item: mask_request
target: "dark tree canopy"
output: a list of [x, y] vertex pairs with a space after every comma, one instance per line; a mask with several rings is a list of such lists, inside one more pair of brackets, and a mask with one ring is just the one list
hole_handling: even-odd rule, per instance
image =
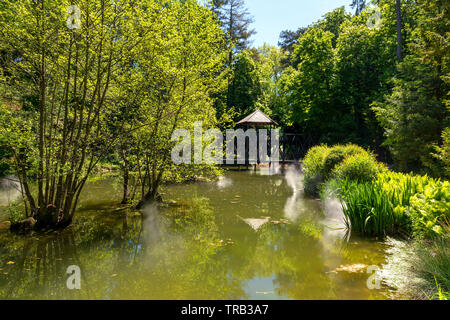
[[251, 45], [251, 36], [255, 34], [255, 30], [250, 28], [251, 23], [253, 23], [253, 19], [245, 5], [244, 0], [213, 0], [211, 5], [212, 9], [216, 14], [221, 23], [222, 28], [226, 34], [229, 41], [235, 43], [235, 51], [239, 52], [247, 48]]
[[295, 31], [289, 30], [285, 30], [280, 33], [280, 39], [278, 42], [278, 46], [288, 53], [292, 53], [293, 49], [293, 46], [298, 43], [298, 39], [309, 29], [306, 27], [302, 27], [300, 28], [299, 28]]

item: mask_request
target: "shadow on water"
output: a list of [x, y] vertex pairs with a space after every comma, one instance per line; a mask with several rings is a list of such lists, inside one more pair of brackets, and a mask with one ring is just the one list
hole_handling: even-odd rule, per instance
[[[7, 233], [0, 233], [0, 299], [30, 298], [35, 299], [297, 299], [376, 299], [384, 297], [384, 291], [369, 291], [366, 286], [367, 274], [362, 270], [344, 266], [381, 264], [384, 260], [383, 243], [353, 238], [348, 241], [328, 232], [324, 222], [328, 217], [319, 201], [304, 198], [299, 173], [287, 170], [286, 175], [258, 175], [240, 172], [229, 173], [218, 182], [170, 186], [163, 189], [168, 204], [160, 207], [148, 206], [139, 213], [112, 202], [111, 185], [117, 182], [112, 177], [88, 185], [73, 227], [62, 232], [23, 238]], [[81, 290], [69, 290], [66, 285], [67, 278], [66, 269], [73, 264], [81, 268]], [[257, 228], [248, 223], [251, 219], [265, 222]]]

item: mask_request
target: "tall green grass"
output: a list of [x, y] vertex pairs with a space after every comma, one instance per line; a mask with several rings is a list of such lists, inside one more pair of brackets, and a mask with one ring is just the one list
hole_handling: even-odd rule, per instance
[[348, 179], [342, 180], [338, 183], [340, 187], [339, 193], [343, 208], [344, 215], [349, 228], [364, 235], [373, 236], [381, 236], [413, 233], [417, 238], [430, 238], [447, 234], [449, 227], [448, 223], [450, 212], [450, 184], [446, 181], [436, 180], [426, 176], [417, 176], [391, 172], [379, 173], [376, 180], [368, 182], [359, 182]]
[[397, 234], [404, 234], [408, 232], [410, 228], [410, 221], [403, 210], [393, 204], [398, 202], [398, 194], [394, 193], [390, 194], [384, 191], [379, 183], [368, 182], [360, 183], [349, 180], [345, 180], [341, 182], [342, 189], [340, 193], [342, 206], [346, 224], [348, 228], [365, 236], [383, 236]]
[[427, 281], [430, 288], [434, 288], [435, 295], [430, 297], [433, 299], [446, 300], [449, 298], [450, 282], [450, 241], [448, 237], [440, 238], [436, 239], [432, 242], [427, 241], [423, 241], [416, 244], [415, 249], [418, 259], [414, 259], [414, 270], [417, 274], [419, 276]]

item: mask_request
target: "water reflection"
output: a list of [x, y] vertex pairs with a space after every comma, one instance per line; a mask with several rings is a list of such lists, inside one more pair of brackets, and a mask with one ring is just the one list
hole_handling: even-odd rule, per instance
[[[260, 176], [243, 173], [231, 173], [226, 176], [234, 182], [229, 188], [207, 183], [167, 187], [164, 195], [173, 204], [161, 207], [148, 206], [140, 214], [101, 198], [112, 182], [108, 180], [87, 188], [88, 195], [78, 213], [73, 227], [60, 233], [22, 238], [6, 233], [0, 235], [0, 298], [82, 299], [362, 299], [383, 297], [380, 292], [368, 290], [365, 285], [367, 274], [336, 271], [342, 264], [378, 264], [384, 261], [383, 248], [379, 243], [361, 240], [352, 240], [339, 246], [333, 241], [327, 242], [327, 232], [322, 223], [324, 215], [320, 203], [297, 195], [295, 200], [303, 211], [296, 220], [289, 223], [279, 223], [285, 216], [285, 208], [294, 191], [281, 176]], [[66, 268], [71, 265], [80, 265], [82, 276], [82, 290], [68, 290]], [[270, 219], [255, 231], [241, 220], [252, 219]]]
[[4, 206], [8, 205], [11, 201], [15, 201], [21, 197], [21, 186], [17, 178], [15, 177], [9, 176], [11, 177], [7, 177], [0, 179], [0, 206]]
[[303, 175], [297, 170], [295, 166], [289, 166], [284, 176], [287, 184], [292, 190], [292, 195], [287, 200], [284, 209], [285, 216], [289, 219], [293, 221], [297, 221], [302, 212], [302, 200], [304, 188], [302, 183]]
[[220, 189], [222, 189], [227, 188], [232, 186], [232, 179], [231, 179], [227, 177], [222, 176], [218, 179], [217, 183], [217, 187]]

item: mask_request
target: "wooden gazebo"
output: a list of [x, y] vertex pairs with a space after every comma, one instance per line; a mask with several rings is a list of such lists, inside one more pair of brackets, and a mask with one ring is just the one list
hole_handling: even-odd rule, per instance
[[243, 119], [237, 123], [237, 126], [257, 127], [274, 126], [278, 126], [278, 123], [277, 123], [261, 111], [261, 110], [257, 109], [257, 110]]
[[[279, 124], [273, 120], [259, 109], [258, 109], [237, 123], [236, 125], [240, 127], [244, 127], [248, 130], [251, 127], [255, 128], [264, 127], [269, 127], [269, 130], [271, 130], [273, 125], [275, 128]], [[246, 144], [246, 162], [247, 170], [249, 165], [248, 151], [248, 147]], [[259, 150], [259, 134], [257, 134], [257, 149]], [[259, 152], [258, 150], [257, 155], [257, 164], [260, 164]], [[256, 169], [256, 163], [255, 165], [255, 171]]]

